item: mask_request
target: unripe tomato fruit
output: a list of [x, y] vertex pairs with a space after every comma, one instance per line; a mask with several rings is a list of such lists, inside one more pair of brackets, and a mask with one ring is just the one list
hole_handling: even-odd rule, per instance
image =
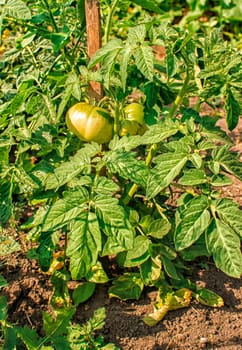
[[121, 127], [119, 133], [120, 137], [125, 136], [127, 135], [132, 136], [137, 134], [139, 129], [139, 123], [137, 121], [133, 120], [124, 120], [123, 122], [122, 120]]
[[130, 103], [124, 108], [125, 116], [126, 119], [131, 121], [135, 121], [142, 125], [144, 122], [144, 106], [138, 103]]
[[84, 141], [89, 142], [93, 141], [100, 144], [109, 142], [112, 138], [113, 134], [113, 120], [109, 114], [105, 109], [98, 107], [93, 106], [87, 103], [82, 102], [76, 104], [69, 109], [66, 115], [66, 123], [69, 130], [73, 132], [77, 137]]

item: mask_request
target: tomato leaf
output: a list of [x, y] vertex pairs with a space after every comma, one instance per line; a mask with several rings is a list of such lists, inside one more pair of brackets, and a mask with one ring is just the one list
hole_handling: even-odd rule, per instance
[[79, 304], [84, 302], [90, 298], [93, 294], [95, 290], [96, 285], [95, 283], [87, 282], [82, 282], [74, 290], [72, 295], [75, 306], [78, 306]]
[[70, 268], [71, 274], [73, 279], [79, 279], [86, 276], [91, 267], [97, 263], [98, 254], [101, 250], [102, 246], [101, 239], [101, 234], [98, 221], [95, 213], [86, 212], [79, 215], [77, 220], [76, 220], [71, 224], [69, 237], [70, 239], [66, 254], [70, 259]]
[[71, 319], [75, 312], [75, 307], [71, 307], [67, 309], [63, 308], [59, 310], [58, 311], [56, 318], [54, 319], [51, 315], [44, 311], [43, 314], [43, 327], [46, 334], [46, 336], [51, 338], [55, 336], [68, 334], [67, 333], [69, 324]]
[[212, 253], [215, 264], [218, 268], [228, 275], [236, 278], [240, 278], [242, 271], [242, 259], [240, 247], [240, 238], [230, 226], [226, 223], [218, 219], [213, 219], [207, 230], [206, 234], [206, 238], [208, 250]]
[[80, 214], [86, 207], [88, 199], [88, 191], [84, 188], [80, 188], [76, 191], [70, 191], [65, 193], [65, 198], [57, 200], [48, 210], [44, 219], [42, 229], [44, 231], [56, 230], [58, 228], [62, 227], [68, 223], [72, 220], [77, 218]]
[[179, 130], [179, 125], [176, 123], [170, 120], [162, 120], [155, 124], [149, 127], [149, 129], [142, 137], [143, 144], [151, 144], [158, 143], [177, 133]]
[[10, 181], [6, 182], [7, 181], [1, 181], [0, 184], [0, 200], [1, 204], [0, 209], [0, 224], [4, 226], [8, 221], [12, 214], [13, 208], [12, 197], [12, 193], [13, 189], [12, 185]]
[[16, 19], [27, 20], [31, 19], [31, 12], [28, 6], [21, 0], [8, 0], [6, 4], [4, 5], [3, 10], [3, 15], [7, 15], [12, 17]]
[[135, 154], [132, 152], [126, 152], [121, 149], [108, 153], [106, 160], [106, 164], [108, 169], [111, 173], [116, 173], [120, 176], [124, 178], [132, 181], [138, 185], [145, 186], [148, 176], [148, 169], [146, 166], [144, 161], [138, 160], [135, 158]]
[[231, 199], [227, 198], [225, 198], [218, 200], [215, 204], [215, 208], [216, 212], [220, 219], [230, 226], [236, 233], [242, 237], [242, 219], [241, 221], [242, 212], [238, 204]]
[[168, 220], [161, 218], [163, 219], [157, 219], [152, 221], [149, 226], [147, 231], [147, 235], [152, 237], [156, 239], [161, 239], [170, 232], [171, 228], [171, 224]]
[[126, 89], [126, 84], [128, 73], [128, 64], [132, 54], [131, 46], [127, 44], [120, 52], [120, 73], [121, 83], [123, 91], [127, 90]]
[[146, 28], [144, 24], [142, 24], [132, 27], [130, 27], [128, 32], [127, 41], [130, 45], [136, 47], [137, 44], [141, 44], [144, 43], [146, 35]]
[[198, 196], [189, 201], [185, 209], [181, 211], [180, 216], [180, 221], [177, 226], [174, 237], [175, 246], [177, 250], [182, 250], [190, 246], [199, 239], [199, 238], [204, 232], [208, 226], [210, 221], [210, 214], [208, 210], [209, 204], [207, 197], [203, 196]]
[[151, 47], [147, 45], [143, 45], [133, 50], [133, 55], [135, 59], [135, 63], [137, 67], [144, 76], [146, 78], [151, 81], [153, 80], [154, 63], [153, 60], [153, 52]]
[[118, 51], [117, 52], [123, 48], [123, 44], [122, 40], [118, 39], [113, 39], [108, 42], [108, 43], [98, 50], [96, 52], [92, 57], [89, 63], [88, 68], [90, 69], [94, 67], [97, 63], [102, 62], [104, 58], [108, 55], [113, 53], [114, 51]]
[[156, 5], [154, 1], [144, 0], [135, 0], [131, 1], [133, 2], [142, 7], [143, 7], [143, 8], [156, 13], [160, 14], [164, 13], [162, 11], [158, 6], [158, 4]]
[[194, 169], [191, 169], [184, 171], [184, 175], [179, 179], [179, 183], [182, 185], [191, 186], [195, 186], [200, 184], [207, 183], [208, 181], [205, 174], [204, 170]]
[[144, 285], [140, 276], [139, 273], [124, 273], [124, 274], [113, 281], [113, 285], [109, 288], [109, 296], [111, 297], [115, 297], [123, 300], [134, 299], [138, 300], [140, 298]]
[[149, 199], [153, 198], [160, 192], [168, 186], [169, 186], [172, 181], [177, 177], [186, 163], [188, 159], [187, 154], [181, 153], [174, 153], [168, 152], [170, 153], [165, 153], [157, 157], [156, 160], [157, 165], [152, 169], [148, 178], [147, 185], [146, 194]]
[[137, 266], [141, 264], [149, 258], [149, 254], [148, 249], [151, 242], [146, 236], [137, 236], [136, 238], [135, 236], [133, 248], [124, 252], [121, 252], [118, 256], [118, 263], [122, 266], [128, 267], [132, 267]]
[[92, 266], [87, 275], [86, 278], [89, 282], [96, 283], [105, 283], [109, 281], [109, 279], [100, 261], [96, 261], [98, 262], [96, 264]]
[[242, 162], [239, 161], [239, 154], [237, 153], [233, 153], [229, 151], [229, 147], [228, 145], [224, 145], [224, 146], [215, 147], [212, 152], [212, 156], [213, 160], [219, 164], [222, 167], [229, 173], [234, 175], [240, 179], [241, 181], [242, 179]]
[[232, 91], [231, 86], [229, 86], [226, 90], [225, 100], [226, 118], [227, 124], [230, 131], [234, 129], [237, 125], [239, 120], [239, 117], [241, 113], [241, 109], [239, 101], [236, 99], [236, 95], [234, 94], [233, 93], [233, 89]]
[[169, 311], [178, 309], [189, 306], [191, 301], [192, 292], [186, 288], [182, 288], [174, 292], [169, 290], [163, 290], [163, 288], [161, 288], [158, 295], [155, 303], [154, 304], [154, 309], [153, 313], [146, 315], [143, 320], [146, 324], [150, 326], [154, 326], [160, 321], [164, 318]]
[[87, 173], [85, 172], [90, 168], [91, 158], [95, 156], [100, 150], [100, 146], [96, 142], [91, 144], [85, 144], [81, 149], [76, 152], [76, 154], [67, 161], [62, 163], [60, 166], [55, 169], [53, 174], [48, 174], [45, 183], [45, 188], [48, 190], [53, 189], [57, 190], [57, 189], [73, 179], [74, 177], [83, 172]]
[[118, 199], [107, 196], [98, 195], [94, 198], [93, 202], [101, 230], [106, 234], [107, 240], [104, 245], [102, 255], [108, 255], [112, 254], [117, 253], [126, 249], [131, 249], [133, 246], [134, 232], [128, 219], [128, 215], [127, 214], [122, 206], [118, 205]]

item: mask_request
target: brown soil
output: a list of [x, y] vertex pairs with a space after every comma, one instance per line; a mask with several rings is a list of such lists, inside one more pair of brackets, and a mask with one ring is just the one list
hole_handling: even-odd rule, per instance
[[[152, 303], [155, 299], [156, 291], [146, 290], [139, 301], [126, 302], [115, 299], [108, 299], [107, 294], [107, 286], [99, 285], [93, 297], [84, 305], [80, 309], [75, 317], [75, 322], [82, 322], [92, 315], [93, 311], [98, 307], [105, 306], [107, 315], [106, 323], [102, 333], [106, 341], [115, 343], [120, 349], [129, 350], [153, 350], [157, 349], [190, 350], [202, 349], [235, 350], [242, 349], [242, 287], [241, 280], [229, 277], [217, 270], [211, 262], [207, 261], [205, 265], [199, 264], [193, 267], [191, 279], [200, 285], [209, 288], [222, 296], [225, 304], [223, 308], [210, 308], [193, 301], [189, 308], [172, 311], [156, 327], [150, 327], [144, 324], [142, 320], [143, 316], [152, 312]], [[42, 311], [49, 309], [48, 303], [51, 295], [51, 285], [48, 276], [40, 272], [36, 261], [27, 259], [26, 255], [22, 252], [11, 254], [0, 263], [0, 272], [7, 280], [9, 285], [0, 292], [6, 295], [9, 303], [9, 321], [22, 325], [26, 324], [32, 328], [36, 328], [42, 334], [41, 326], [42, 322]], [[226, 196], [233, 197], [242, 207], [241, 184], [236, 178], [234, 184], [224, 189]], [[235, 143], [235, 150], [241, 152], [242, 146], [241, 140], [242, 120], [239, 125], [230, 135]], [[222, 118], [218, 123], [226, 129], [225, 123]], [[21, 243], [25, 242], [25, 237], [21, 236]]]

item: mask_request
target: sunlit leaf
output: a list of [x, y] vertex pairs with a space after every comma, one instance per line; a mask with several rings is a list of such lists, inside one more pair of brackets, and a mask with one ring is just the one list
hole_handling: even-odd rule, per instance
[[175, 245], [177, 250], [181, 250], [186, 248], [190, 246], [197, 241], [200, 236], [204, 233], [210, 222], [210, 214], [208, 210], [209, 204], [207, 197], [203, 196], [199, 196], [194, 198], [189, 202], [184, 210], [180, 214], [180, 218], [181, 220], [176, 229], [174, 237]]
[[230, 226], [224, 222], [218, 219], [213, 219], [207, 230], [206, 234], [206, 238], [208, 249], [212, 253], [214, 261], [217, 267], [218, 268], [228, 275], [233, 277], [240, 278], [242, 271], [242, 257], [240, 247], [240, 238]]
[[45, 231], [53, 230], [63, 226], [72, 221], [70, 220], [76, 219], [84, 211], [88, 198], [88, 192], [83, 188], [79, 188], [78, 191], [71, 191], [67, 193], [65, 198], [57, 200], [49, 209], [43, 221], [42, 230]]
[[138, 300], [140, 297], [144, 286], [141, 278], [139, 274], [137, 273], [124, 273], [124, 274], [113, 281], [113, 285], [109, 288], [109, 296], [111, 297], [115, 297], [123, 300], [134, 299]]
[[97, 218], [95, 214], [90, 212], [88, 214], [87, 212], [79, 215], [78, 219], [72, 224], [69, 236], [70, 238], [69, 243], [67, 249], [67, 255], [70, 259], [70, 271], [73, 279], [79, 279], [86, 276], [91, 267], [97, 263], [98, 255], [101, 251], [102, 246], [101, 239], [101, 234]]
[[150, 175], [147, 182], [147, 187], [146, 194], [148, 198], [152, 198], [156, 196], [160, 192], [168, 186], [179, 174], [188, 160], [187, 154], [181, 153], [164, 153], [156, 158], [157, 165], [151, 170]]

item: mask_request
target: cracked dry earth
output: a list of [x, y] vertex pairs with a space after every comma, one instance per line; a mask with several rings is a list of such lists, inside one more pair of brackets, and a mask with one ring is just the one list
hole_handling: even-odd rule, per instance
[[[206, 262], [206, 265], [193, 265], [192, 280], [196, 281], [201, 286], [211, 289], [223, 297], [225, 305], [221, 308], [210, 308], [193, 301], [188, 308], [170, 312], [163, 321], [153, 327], [146, 326], [142, 320], [143, 316], [152, 311], [152, 304], [156, 296], [155, 291], [147, 290], [139, 301], [123, 301], [107, 298], [107, 292], [108, 286], [99, 285], [93, 297], [79, 309], [75, 317], [74, 322], [84, 322], [93, 312], [98, 307], [105, 306], [107, 315], [105, 327], [101, 332], [106, 341], [115, 343], [122, 350], [155, 350], [159, 349], [188, 350], [206, 349], [215, 350], [237, 350], [242, 349], [242, 287], [241, 280], [229, 277], [216, 269], [212, 262]], [[41, 273], [35, 260], [28, 260], [22, 252], [9, 255], [0, 265], [0, 272], [7, 280], [9, 285], [0, 292], [6, 295], [9, 303], [9, 321], [22, 325], [26, 324], [31, 327], [36, 328], [42, 335], [42, 319], [41, 312], [49, 309], [48, 302], [51, 295], [51, 287], [48, 276]], [[234, 184], [224, 189], [225, 195], [234, 198], [242, 207], [241, 183], [235, 179]], [[233, 133], [228, 132], [235, 142], [234, 150], [241, 152], [242, 148], [241, 132], [242, 128], [242, 119]], [[226, 130], [225, 120], [221, 119], [218, 123]]]

